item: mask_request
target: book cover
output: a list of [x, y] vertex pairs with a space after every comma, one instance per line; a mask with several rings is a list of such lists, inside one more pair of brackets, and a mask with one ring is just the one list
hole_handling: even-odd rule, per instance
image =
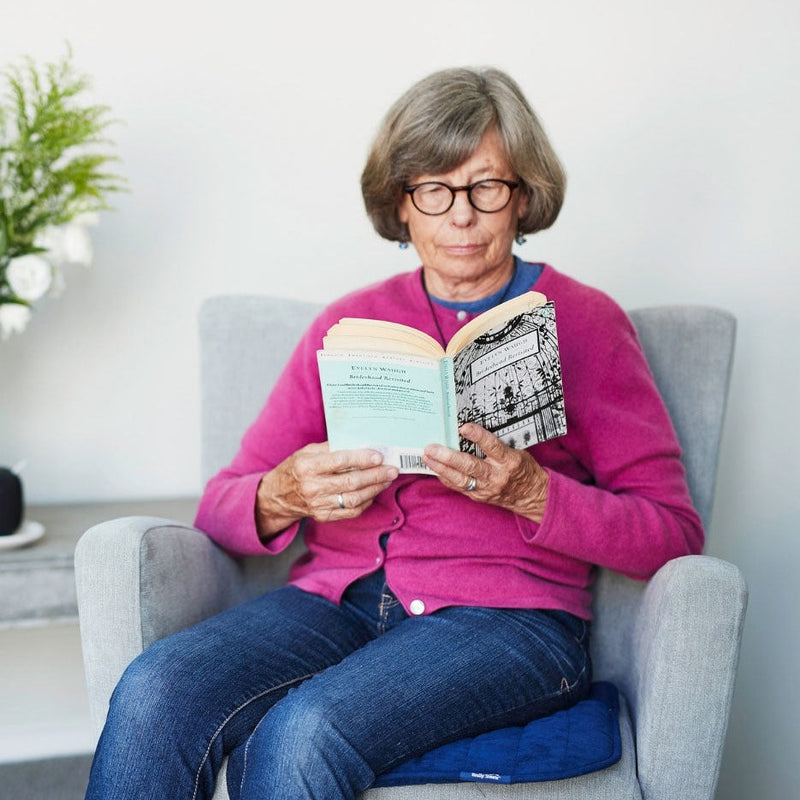
[[[454, 377], [458, 411], [458, 424], [475, 421], [513, 448], [525, 448], [566, 433], [566, 420], [554, 305], [550, 302], [516, 316], [473, 340], [454, 356]], [[461, 439], [461, 450], [480, 456], [474, 443]]]

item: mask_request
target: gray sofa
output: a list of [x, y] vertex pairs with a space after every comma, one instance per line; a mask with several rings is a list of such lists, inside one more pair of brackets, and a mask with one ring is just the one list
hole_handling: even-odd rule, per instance
[[[471, 798], [550, 800], [644, 798], [648, 800], [707, 800], [714, 795], [725, 738], [747, 596], [745, 581], [736, 566], [708, 556], [690, 556], [669, 562], [645, 585], [601, 569], [596, 585], [593, 648], [595, 678], [614, 682], [621, 692], [622, 759], [607, 769], [567, 780], [502, 786], [466, 783], [370, 789], [363, 800], [464, 800]], [[283, 582], [301, 542], [279, 558], [231, 559], [186, 520], [175, 521], [151, 517], [132, 517], [104, 522], [83, 534], [75, 554], [81, 631], [91, 709], [99, 733], [103, 724], [111, 691], [126, 665], [151, 642]], [[203, 478], [208, 478], [232, 458], [243, 431], [256, 414], [295, 341], [318, 309], [314, 304], [260, 296], [223, 296], [206, 301], [200, 313]], [[706, 524], [710, 520], [719, 445], [734, 346], [735, 322], [729, 313], [705, 307], [660, 307], [630, 312], [682, 443], [692, 496]], [[215, 800], [227, 797], [224, 780], [219, 780]]]

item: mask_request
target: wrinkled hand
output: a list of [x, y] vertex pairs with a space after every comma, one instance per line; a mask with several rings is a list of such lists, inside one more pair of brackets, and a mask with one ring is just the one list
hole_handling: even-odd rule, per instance
[[310, 444], [300, 449], [262, 477], [258, 488], [256, 504], [256, 521], [261, 539], [268, 539], [298, 520], [307, 517], [320, 521], [330, 521], [358, 517], [397, 476], [399, 471], [394, 467], [382, 465], [382, 455], [371, 449], [330, 451], [327, 442]]
[[[425, 450], [424, 461], [438, 476], [445, 485], [478, 501], [500, 506], [536, 522], [541, 522], [548, 494], [549, 475], [527, 451], [510, 448], [481, 426], [467, 422], [459, 431], [462, 436], [478, 445], [485, 454], [484, 460], [440, 445], [429, 445]], [[474, 488], [468, 489], [474, 479]]]

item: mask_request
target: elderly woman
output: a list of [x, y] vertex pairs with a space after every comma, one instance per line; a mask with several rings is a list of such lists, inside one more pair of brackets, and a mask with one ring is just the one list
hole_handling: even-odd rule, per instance
[[[228, 793], [243, 800], [353, 798], [392, 766], [444, 743], [500, 727], [519, 725], [575, 703], [587, 694], [591, 671], [587, 640], [594, 564], [645, 580], [670, 558], [701, 551], [704, 533], [687, 491], [678, 443], [630, 322], [613, 300], [544, 264], [525, 263], [512, 254], [514, 239], [552, 225], [561, 207], [565, 177], [541, 127], [517, 85], [499, 70], [452, 69], [433, 74], [414, 86], [392, 106], [376, 137], [361, 180], [367, 210], [380, 236], [415, 248], [423, 266], [351, 294], [330, 305], [307, 330], [231, 465], [208, 482], [196, 524], [225, 549], [240, 555], [278, 553], [302, 535], [308, 550], [292, 568], [289, 585], [150, 646], [128, 669], [115, 692], [94, 764], [88, 798], [211, 798], [220, 764], [228, 756]], [[376, 317], [414, 326], [445, 342], [472, 316], [534, 287], [556, 302], [569, 433], [526, 450], [513, 450], [474, 423], [460, 430], [486, 454], [482, 459], [431, 442], [424, 459], [435, 475], [400, 475], [373, 450], [329, 451], [315, 355], [327, 328], [344, 316]]]

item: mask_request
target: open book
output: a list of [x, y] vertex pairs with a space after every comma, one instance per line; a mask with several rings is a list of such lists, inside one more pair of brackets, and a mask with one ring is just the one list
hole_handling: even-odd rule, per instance
[[539, 292], [528, 292], [484, 312], [461, 328], [448, 343], [446, 350], [433, 338], [409, 326], [373, 319], [344, 318], [329, 329], [317, 354], [330, 449], [372, 448], [383, 453], [385, 463], [398, 467], [401, 472], [430, 472], [420, 458], [426, 444], [439, 443], [481, 456], [475, 444], [459, 437], [458, 427], [469, 420], [481, 425], [512, 447], [523, 448], [567, 433], [554, 305]]

